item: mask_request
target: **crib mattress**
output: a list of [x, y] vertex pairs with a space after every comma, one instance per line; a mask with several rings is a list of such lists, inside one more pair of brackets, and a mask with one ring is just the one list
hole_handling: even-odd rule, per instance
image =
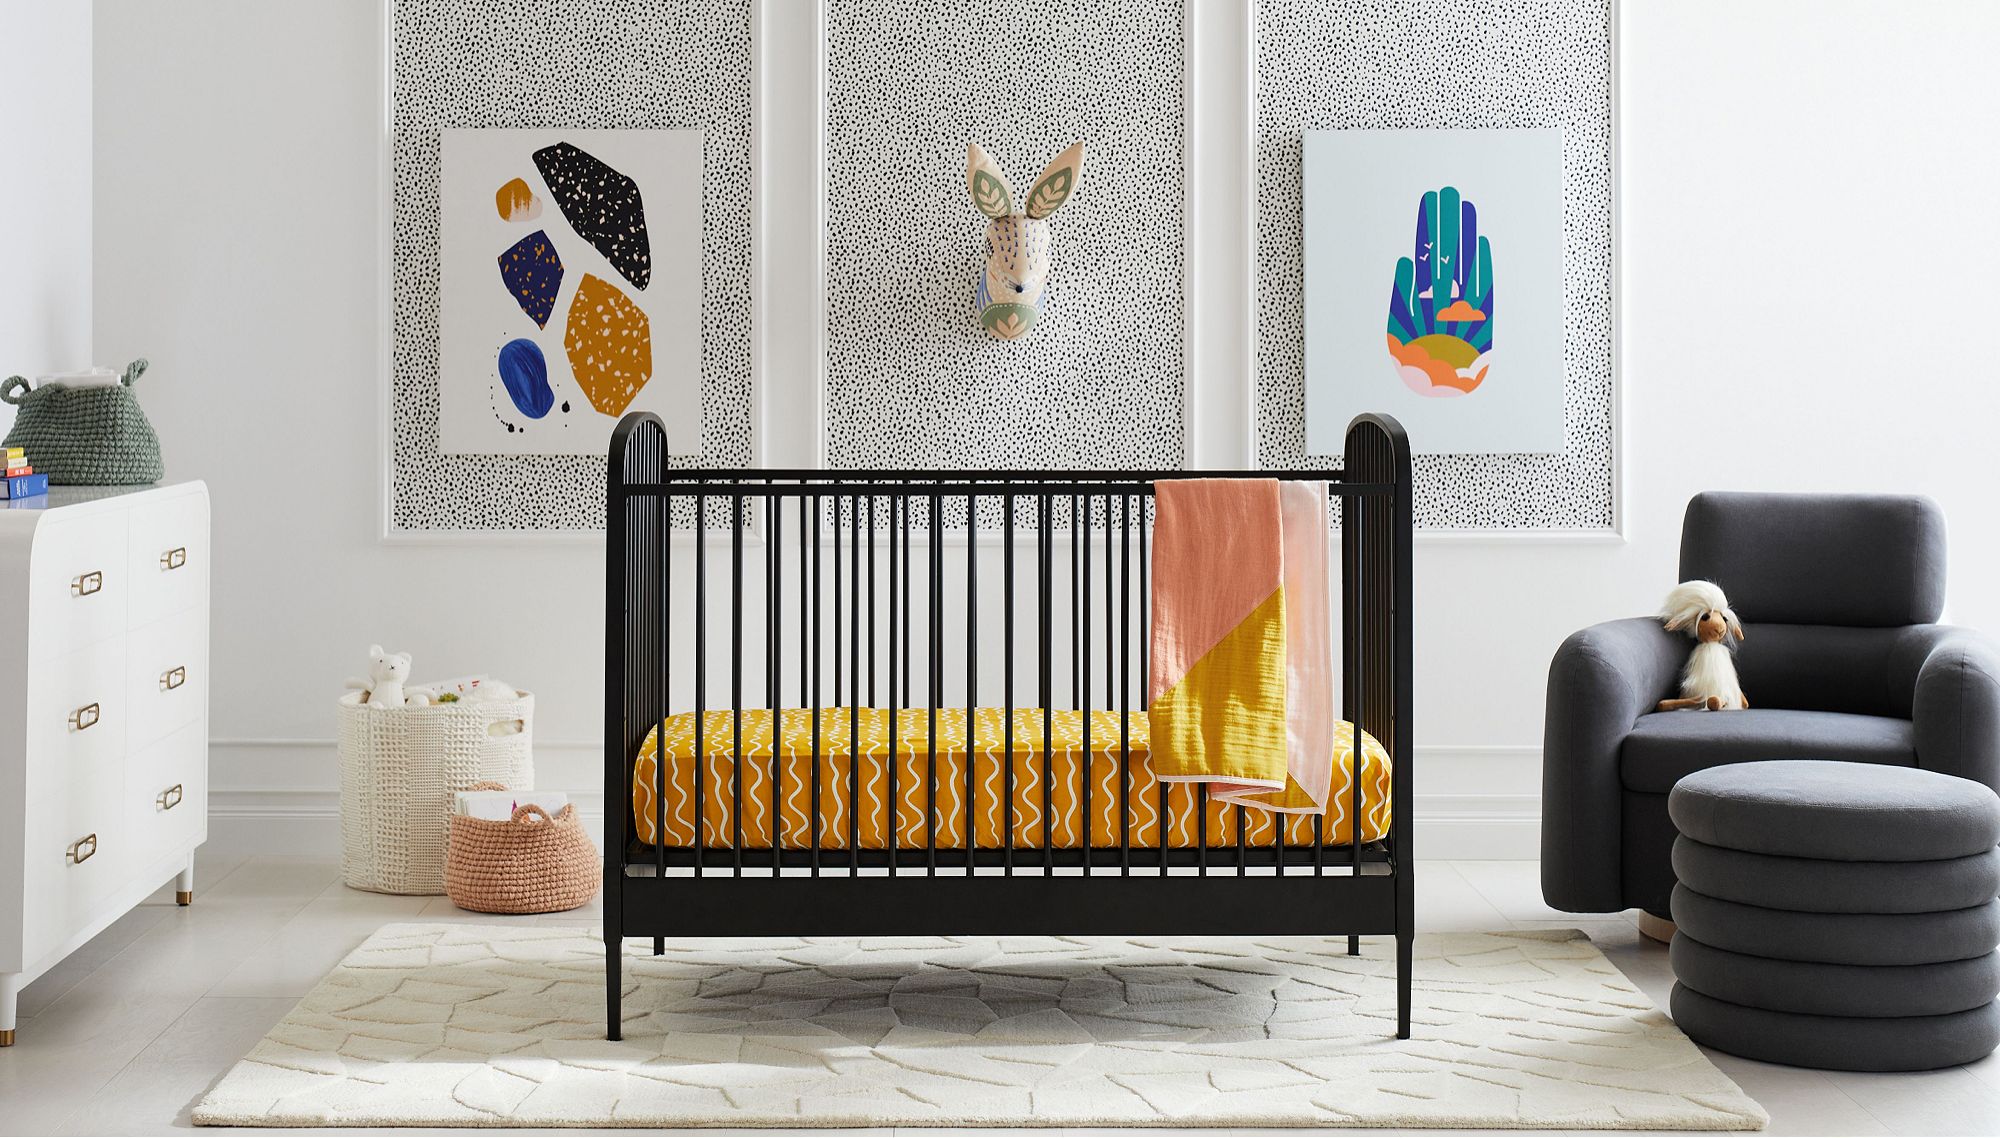
[[[975, 846], [997, 850], [1007, 844], [1001, 815], [1008, 813], [1015, 848], [1043, 846], [1044, 769], [1048, 774], [1049, 844], [1058, 849], [1092, 847], [1119, 847], [1122, 814], [1130, 847], [1155, 849], [1161, 840], [1161, 785], [1150, 766], [1148, 717], [1140, 711], [1121, 718], [1116, 711], [1091, 711], [1087, 765], [1083, 712], [1059, 708], [1049, 718], [1049, 759], [1044, 764], [1044, 711], [1016, 708], [1013, 727], [1013, 809], [1005, 812], [1004, 709], [985, 707], [972, 711], [971, 795], [966, 794], [967, 714], [961, 707], [937, 710], [936, 810], [929, 810], [930, 709], [900, 709], [895, 716], [896, 846], [924, 849], [934, 824], [936, 849], [963, 849], [969, 816]], [[862, 850], [889, 848], [890, 714], [885, 708], [822, 708], [819, 718], [819, 847], [845, 850], [854, 826]], [[781, 849], [809, 849], [813, 845], [811, 776], [815, 750], [811, 710], [784, 709], [774, 745], [771, 709], [743, 710], [742, 846], [770, 849], [774, 791]], [[737, 746], [734, 714], [725, 708], [704, 713], [700, 740], [704, 846], [730, 848], [737, 826], [731, 799]], [[665, 721], [664, 844], [672, 849], [694, 846], [696, 715], [688, 711]], [[1249, 845], [1283, 844], [1308, 847], [1314, 843], [1314, 817], [1210, 804], [1204, 818], [1210, 846]], [[1391, 758], [1375, 738], [1365, 733], [1359, 769], [1362, 783], [1361, 841], [1379, 841], [1389, 830]], [[1350, 841], [1354, 760], [1351, 729], [1343, 722], [1336, 743], [1332, 803], [1322, 820], [1322, 840], [1330, 846]], [[636, 759], [632, 791], [635, 834], [644, 845], [657, 843], [654, 789], [661, 729], [649, 733]], [[1196, 847], [1201, 800], [1193, 784], [1166, 783], [1166, 833], [1168, 848]], [[1120, 768], [1129, 752], [1129, 791], [1121, 788]], [[859, 784], [858, 812], [850, 800], [852, 784]], [[1085, 823], [1085, 782], [1089, 784], [1088, 827]]]

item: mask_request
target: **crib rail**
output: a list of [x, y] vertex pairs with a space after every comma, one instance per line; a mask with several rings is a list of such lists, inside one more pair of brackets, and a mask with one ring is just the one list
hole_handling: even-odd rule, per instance
[[[608, 475], [606, 801], [607, 888], [632, 875], [949, 874], [1192, 872], [1360, 874], [1409, 864], [1410, 464], [1401, 428], [1385, 417], [1361, 416], [1350, 428], [1343, 472], [671, 470], [663, 423], [634, 413], [616, 429]], [[1205, 790], [1197, 793], [1192, 848], [1170, 847], [1168, 786], [1156, 784], [1157, 844], [1132, 844], [1129, 714], [1146, 710], [1152, 489], [1157, 481], [1194, 477], [1331, 478], [1330, 505], [1342, 520], [1343, 717], [1381, 741], [1393, 756], [1388, 839], [1327, 846], [1324, 817], [1313, 817], [1309, 841], [1280, 829], [1268, 846], [1245, 838], [1260, 821], [1227, 806], [1222, 842], [1212, 841]], [[861, 848], [859, 760], [847, 763], [846, 834], [822, 834], [823, 755], [821, 708], [858, 706], [888, 709], [887, 849]], [[692, 844], [667, 845], [667, 757], [653, 763], [653, 845], [640, 845], [628, 824], [635, 756], [675, 711], [695, 712], [696, 755], [709, 754], [704, 712], [731, 710], [726, 784], [710, 785], [711, 761], [694, 761]], [[938, 716], [942, 707], [1002, 707], [999, 848], [979, 847], [974, 820], [992, 789], [976, 784], [969, 737], [962, 769], [963, 848], [939, 848]], [[1081, 848], [1061, 848], [1053, 838], [1053, 715], [1043, 715], [1041, 749], [1022, 756], [1042, 794], [1039, 843], [1017, 845], [1015, 710], [1069, 708], [1083, 713]], [[901, 841], [898, 727], [903, 709], [923, 709], [924, 841]], [[743, 739], [745, 708], [812, 708], [808, 785], [788, 788], [777, 715], [769, 739]], [[1115, 845], [1093, 810], [1092, 711], [1117, 712], [1119, 765]], [[768, 796], [769, 843], [745, 845], [746, 770]], [[787, 844], [781, 804], [801, 789], [807, 793], [807, 840]], [[1346, 814], [1355, 835], [1371, 808], [1357, 748]], [[716, 841], [703, 820], [713, 795], [728, 802], [729, 831]], [[859, 717], [850, 717], [849, 756], [860, 753]]]

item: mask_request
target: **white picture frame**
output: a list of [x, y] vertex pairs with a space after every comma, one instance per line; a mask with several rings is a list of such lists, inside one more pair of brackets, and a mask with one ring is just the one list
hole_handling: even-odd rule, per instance
[[1363, 411], [1387, 411], [1405, 424], [1419, 454], [1521, 454], [1561, 452], [1564, 445], [1564, 216], [1562, 133], [1559, 129], [1306, 130], [1303, 155], [1307, 446], [1310, 453], [1338, 453], [1348, 421]]
[[[698, 130], [562, 129], [446, 129], [440, 133], [439, 448], [446, 455], [603, 454], [619, 418], [631, 411], [651, 411], [667, 422], [678, 453], [698, 453], [701, 438], [702, 178], [703, 133]], [[505, 215], [500, 197], [526, 196]], [[608, 193], [612, 208], [632, 211], [622, 221], [603, 204]]]

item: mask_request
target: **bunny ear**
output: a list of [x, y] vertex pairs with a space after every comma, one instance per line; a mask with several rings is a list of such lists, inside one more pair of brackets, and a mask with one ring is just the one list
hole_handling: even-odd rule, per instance
[[1084, 147], [1079, 141], [1055, 157], [1041, 173], [1029, 192], [1025, 211], [1028, 217], [1038, 219], [1048, 217], [1066, 202], [1074, 191], [1080, 178]]
[[993, 162], [975, 142], [968, 146], [968, 186], [976, 208], [987, 217], [997, 219], [1011, 215], [1013, 211], [1012, 192], [1005, 179]]

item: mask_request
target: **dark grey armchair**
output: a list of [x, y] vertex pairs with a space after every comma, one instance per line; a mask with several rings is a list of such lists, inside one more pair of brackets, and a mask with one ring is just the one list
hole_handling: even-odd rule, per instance
[[1656, 702], [1674, 692], [1693, 641], [1649, 617], [1607, 622], [1569, 636], [1551, 664], [1546, 701], [1542, 843], [1542, 888], [1548, 905], [1571, 912], [1605, 912], [1637, 907], [1664, 919], [1674, 881], [1667, 796], [1677, 779], [1697, 770], [1742, 761], [1813, 758], [1914, 766], [1974, 779], [2000, 790], [2000, 647], [1974, 632], [1937, 624], [1945, 594], [1945, 526], [1940, 510], [1929, 498], [1895, 496], [1705, 493], [1690, 501], [1684, 520], [1678, 578], [1712, 580], [1722, 587], [1746, 628], [1736, 660], [1750, 710], [1656, 712]]

